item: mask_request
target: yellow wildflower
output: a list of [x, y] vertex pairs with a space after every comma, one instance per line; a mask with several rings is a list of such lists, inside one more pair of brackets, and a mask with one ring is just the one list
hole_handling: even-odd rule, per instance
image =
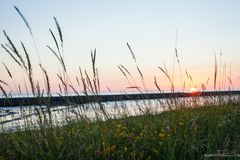
[[116, 146], [114, 145], [110, 147], [108, 147], [105, 149], [105, 153], [109, 153], [115, 150]]
[[160, 139], [163, 140], [164, 140], [166, 136], [165, 133], [161, 132], [159, 134]]

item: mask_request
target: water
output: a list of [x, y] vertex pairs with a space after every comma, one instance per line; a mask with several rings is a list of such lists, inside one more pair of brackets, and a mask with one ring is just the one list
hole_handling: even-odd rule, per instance
[[[58, 106], [50, 108], [50, 113], [46, 106], [39, 106], [9, 107], [5, 107], [0, 109], [0, 132], [7, 131], [23, 130], [26, 127], [37, 128], [41, 125], [47, 125], [49, 122], [49, 116], [51, 117], [51, 121], [53, 125], [62, 126], [69, 122], [67, 121], [76, 120], [87, 119], [91, 121], [100, 120], [105, 120], [109, 118], [119, 118], [129, 116], [134, 116], [146, 114], [146, 113], [157, 114], [170, 109], [174, 109], [181, 106], [188, 107], [192, 107], [204, 105], [209, 104], [209, 105], [214, 104], [226, 103], [230, 101], [239, 101], [239, 95], [229, 96], [207, 97], [191, 97], [187, 98], [165, 99], [138, 100], [124, 101], [108, 102], [100, 103], [91, 103], [79, 105]], [[48, 114], [51, 113], [51, 115]], [[42, 120], [42, 122], [39, 121]]]
[[[58, 125], [64, 125], [66, 122], [66, 120], [72, 120], [76, 119], [87, 118], [92, 121], [97, 119], [104, 120], [108, 117], [109, 118], [119, 118], [125, 116], [134, 116], [142, 114], [148, 109], [152, 112], [158, 113], [162, 111], [158, 104], [157, 100], [153, 100], [146, 102], [146, 100], [137, 100], [139, 101], [105, 102], [100, 104], [98, 103], [92, 103], [80, 105], [59, 106], [51, 108], [51, 115], [53, 122], [53, 124]], [[3, 108], [0, 114], [0, 126], [2, 130], [10, 130], [23, 129], [26, 125], [30, 123], [33, 127], [38, 126], [40, 117], [43, 118], [44, 114], [46, 117], [46, 119], [49, 119], [49, 115], [46, 106], [27, 106], [23, 107], [16, 107], [10, 108], [12, 107]], [[104, 110], [100, 109], [104, 107]]]

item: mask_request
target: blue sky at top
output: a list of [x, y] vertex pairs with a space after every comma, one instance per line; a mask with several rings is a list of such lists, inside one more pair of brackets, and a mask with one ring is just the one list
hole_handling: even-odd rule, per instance
[[[33, 48], [31, 39], [24, 24], [12, 6], [14, 5], [18, 6], [28, 20], [33, 30], [40, 53], [43, 65], [53, 74], [57, 72], [57, 64], [54, 56], [47, 50], [46, 45], [55, 46], [47, 29], [51, 28], [56, 32], [54, 22], [52, 17], [56, 16], [63, 30], [66, 62], [68, 66], [70, 74], [74, 75], [78, 74], [78, 65], [88, 70], [90, 67], [90, 50], [96, 48], [98, 52], [97, 62], [100, 70], [103, 87], [108, 86], [116, 90], [126, 87], [126, 82], [116, 66], [122, 64], [128, 67], [138, 80], [139, 79], [129, 52], [126, 45], [126, 41], [130, 43], [137, 57], [138, 62], [142, 69], [151, 89], [154, 74], [157, 76], [163, 87], [169, 87], [167, 81], [157, 68], [165, 63], [169, 69], [169, 73], [172, 70], [173, 58], [175, 43], [176, 29], [178, 30], [177, 46], [182, 64], [182, 70], [188, 70], [195, 78], [196, 86], [200, 86], [200, 83], [213, 76], [214, 54], [223, 51], [223, 63], [226, 62], [228, 71], [231, 65], [232, 78], [236, 85], [236, 89], [240, 73], [238, 71], [240, 56], [240, 1], [235, 0], [200, 0], [165, 1], [157, 0], [127, 0], [104, 0], [100, 1], [94, 0], [85, 1], [79, 0], [64, 1], [54, 0], [49, 1], [45, 0], [37, 1], [2, 0], [0, 4], [0, 30], [5, 29], [14, 40], [15, 42], [24, 41], [31, 52], [32, 59], [37, 64], [36, 54]], [[15, 70], [9, 57], [0, 48], [0, 61], [6, 63], [10, 69]], [[0, 36], [0, 42], [5, 43], [6, 41], [2, 33]], [[0, 68], [3, 76], [7, 76], [1, 65]]]

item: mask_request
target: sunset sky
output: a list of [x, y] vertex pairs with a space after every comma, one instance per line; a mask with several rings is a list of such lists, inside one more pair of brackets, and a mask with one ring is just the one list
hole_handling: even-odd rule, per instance
[[[218, 71], [217, 88], [224, 85], [224, 80], [226, 83], [225, 87], [229, 86], [229, 81], [227, 77], [233, 82], [233, 89], [240, 89], [240, 1], [238, 0], [180, 0], [171, 0], [167, 1], [157, 0], [118, 0], [92, 0], [88, 1], [76, 0], [67, 1], [59, 0], [24, 1], [16, 0], [2, 0], [0, 4], [0, 30], [5, 30], [15, 43], [23, 55], [20, 41], [24, 42], [28, 51], [33, 64], [33, 69], [35, 80], [39, 80], [41, 84], [44, 82], [38, 64], [39, 63], [32, 39], [24, 23], [14, 8], [14, 5], [18, 7], [24, 15], [32, 29], [36, 42], [42, 64], [48, 71], [53, 92], [58, 92], [57, 84], [60, 83], [56, 75], [58, 72], [58, 65], [57, 60], [45, 45], [49, 45], [55, 48], [53, 40], [49, 31], [49, 27], [58, 35], [53, 18], [55, 16], [62, 28], [64, 45], [64, 56], [69, 75], [72, 79], [72, 84], [77, 85], [75, 77], [79, 75], [79, 66], [84, 70], [91, 71], [91, 59], [90, 54], [93, 49], [97, 48], [97, 64], [100, 74], [100, 79], [102, 91], [106, 91], [108, 86], [112, 91], [133, 91], [127, 89], [130, 85], [116, 66], [123, 65], [130, 71], [138, 86], [143, 88], [140, 77], [131, 54], [126, 44], [128, 42], [131, 46], [135, 54], [140, 69], [141, 69], [145, 79], [145, 83], [148, 90], [156, 90], [154, 83], [154, 76], [156, 76], [159, 86], [165, 90], [170, 90], [169, 82], [159, 68], [165, 65], [172, 78], [174, 59], [175, 63], [174, 82], [176, 89], [181, 89], [181, 84], [180, 71], [174, 54], [175, 46], [177, 47], [181, 68], [182, 78], [186, 83], [186, 90], [195, 87], [201, 89], [201, 83], [205, 83], [209, 77], [208, 89], [212, 89], [213, 85], [214, 65], [214, 54], [216, 54], [218, 63]], [[2, 48], [0, 48], [0, 79], [13, 84], [2, 64], [4, 62], [12, 73], [16, 83], [23, 84], [27, 79], [25, 74]], [[0, 38], [0, 43], [4, 44], [8, 42], [1, 31]], [[193, 83], [186, 77], [185, 70], [192, 76]], [[227, 80], [218, 77], [224, 77], [225, 71]]]

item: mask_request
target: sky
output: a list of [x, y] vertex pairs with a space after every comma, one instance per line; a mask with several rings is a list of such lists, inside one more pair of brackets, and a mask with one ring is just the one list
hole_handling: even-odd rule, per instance
[[[109, 87], [113, 92], [126, 91], [135, 91], [127, 88], [135, 85], [132, 81], [128, 82], [124, 76], [118, 68], [118, 64], [126, 67], [134, 78], [136, 85], [143, 89], [140, 76], [127, 45], [129, 43], [136, 57], [138, 65], [142, 72], [147, 90], [156, 90], [154, 83], [155, 76], [161, 89], [166, 90], [170, 90], [170, 84], [167, 78], [159, 68], [165, 66], [175, 86], [176, 90], [181, 90], [184, 82], [187, 90], [194, 87], [201, 89], [201, 83], [206, 84], [208, 79], [207, 89], [213, 89], [214, 77], [214, 54], [216, 54], [218, 67], [217, 88], [226, 89], [232, 81], [231, 88], [240, 89], [240, 73], [239, 69], [240, 53], [240, 9], [240, 1], [236, 0], [203, 0], [199, 1], [195, 0], [170, 0], [166, 1], [160, 0], [123, 0], [119, 1], [115, 0], [91, 0], [87, 1], [77, 0], [66, 1], [60, 0], [23, 1], [19, 0], [2, 0], [0, 3], [0, 31], [5, 30], [19, 49], [21, 50], [20, 40], [26, 45], [32, 63], [35, 80], [39, 81], [40, 85], [44, 87], [43, 76], [38, 65], [39, 61], [36, 50], [37, 49], [39, 53], [42, 65], [48, 72], [53, 92], [58, 92], [58, 85], [60, 81], [57, 76], [58, 71], [60, 66], [56, 58], [46, 46], [49, 45], [55, 49], [55, 45], [48, 28], [51, 28], [58, 39], [58, 34], [53, 17], [57, 18], [62, 30], [64, 45], [64, 58], [69, 76], [73, 85], [77, 85], [75, 76], [79, 76], [79, 67], [91, 73], [91, 50], [97, 49], [96, 65], [99, 70], [101, 89], [104, 93]], [[5, 89], [14, 91], [14, 83], [23, 85], [27, 80], [26, 73], [20, 69], [17, 65], [4, 50], [0, 47], [0, 71], [1, 75], [0, 79], [9, 83], [12, 87], [5, 87]], [[36, 48], [25, 24], [14, 8], [14, 5], [18, 7], [28, 21], [34, 35]], [[15, 82], [12, 81], [2, 63], [6, 65], [12, 73]], [[0, 34], [0, 43], [4, 44], [8, 43], [2, 31]], [[175, 47], [177, 48], [180, 65], [179, 67], [175, 53]], [[192, 78], [192, 82], [186, 75], [186, 71]]]

